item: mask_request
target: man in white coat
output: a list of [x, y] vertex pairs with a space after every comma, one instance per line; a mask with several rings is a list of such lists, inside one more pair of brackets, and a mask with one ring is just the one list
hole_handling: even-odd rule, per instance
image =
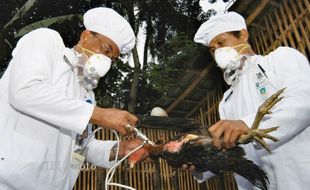
[[[253, 122], [259, 106], [269, 97], [274, 93], [282, 88], [286, 88], [283, 94], [283, 98], [280, 102], [276, 104], [272, 110], [272, 114], [265, 116], [259, 127], [261, 129], [272, 127], [279, 126], [278, 130], [269, 134], [279, 139], [279, 142], [275, 142], [266, 140], [271, 149], [272, 154], [270, 154], [257, 143], [250, 143], [243, 146], [246, 152], [246, 156], [260, 166], [267, 172], [270, 182], [269, 188], [283, 190], [304, 190], [309, 189], [310, 185], [310, 86], [310, 70], [309, 63], [306, 57], [297, 50], [287, 47], [280, 47], [265, 56], [255, 54], [248, 42], [248, 33], [246, 29], [246, 25], [243, 17], [237, 13], [233, 12], [223, 14], [214, 16], [200, 26], [195, 36], [195, 42], [201, 43], [209, 47], [213, 54], [218, 67], [223, 70], [224, 78], [227, 83], [230, 87], [225, 93], [219, 105], [220, 121], [209, 128], [209, 132], [213, 138], [214, 145], [219, 148], [228, 149], [234, 147], [237, 139], [248, 131]], [[253, 189], [252, 185], [240, 176], [236, 176], [239, 189]], [[206, 172], [197, 176], [203, 181], [210, 177], [210, 172]], [[190, 169], [195, 169], [192, 165]]]
[[[125, 111], [110, 108], [102, 108], [95, 106], [95, 102], [93, 90], [97, 85], [99, 78], [105, 75], [109, 70], [112, 60], [117, 58], [120, 54], [131, 50], [135, 44], [135, 38], [134, 33], [128, 22], [114, 10], [102, 7], [92, 9], [84, 14], [84, 24], [86, 29], [81, 35], [78, 44], [72, 49], [66, 48], [59, 34], [51, 29], [39, 29], [31, 32], [21, 38], [13, 52], [13, 57], [0, 82], [0, 190], [23, 189], [32, 190], [36, 189], [57, 190], [72, 189], [78, 175], [80, 167], [84, 160], [101, 167], [108, 168], [113, 165], [115, 141], [104, 141], [96, 140], [92, 134], [91, 124], [97, 124], [107, 129], [113, 129], [124, 135], [128, 134], [128, 126], [134, 126], [138, 120], [135, 116]], [[138, 139], [120, 142], [120, 158], [134, 148], [142, 143]]]

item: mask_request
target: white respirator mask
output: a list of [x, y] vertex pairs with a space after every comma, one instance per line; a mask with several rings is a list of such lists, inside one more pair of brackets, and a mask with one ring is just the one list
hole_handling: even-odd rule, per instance
[[99, 79], [107, 74], [111, 67], [112, 62], [111, 58], [107, 57], [106, 55], [102, 54], [95, 53], [91, 51], [80, 46], [85, 55], [85, 51], [92, 53], [93, 55], [90, 56], [83, 65], [83, 76], [81, 81], [80, 79], [81, 84], [87, 89], [90, 90], [95, 89], [98, 85]]
[[[216, 49], [214, 53], [215, 59], [217, 66], [224, 70], [224, 79], [227, 84], [230, 85], [234, 82], [237, 77], [237, 70], [241, 65], [241, 60], [243, 56], [241, 53], [244, 49], [248, 48], [251, 46], [248, 44], [240, 44], [235, 46], [229, 47], [224, 47]], [[239, 46], [243, 46], [239, 52], [234, 48], [236, 47], [241, 47]]]

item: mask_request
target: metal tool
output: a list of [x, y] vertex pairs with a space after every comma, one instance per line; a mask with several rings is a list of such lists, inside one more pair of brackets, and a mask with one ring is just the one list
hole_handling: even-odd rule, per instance
[[127, 126], [128, 129], [135, 133], [138, 138], [143, 141], [151, 145], [155, 145], [155, 143], [150, 140], [149, 139], [146, 135], [135, 127], [134, 127], [129, 124]]
[[136, 133], [136, 135], [140, 140], [144, 141], [149, 144], [151, 145], [155, 145], [155, 143], [150, 140], [149, 139], [146, 135], [136, 128], [134, 126], [132, 130]]

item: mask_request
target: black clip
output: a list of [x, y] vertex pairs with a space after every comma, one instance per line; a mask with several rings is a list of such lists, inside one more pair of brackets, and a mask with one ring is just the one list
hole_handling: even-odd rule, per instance
[[257, 64], [259, 68], [265, 76], [267, 78], [269, 77], [267, 76], [265, 71], [260, 64]]
[[231, 90], [231, 91], [227, 97], [226, 97], [224, 101], [226, 102], [231, 96], [233, 94], [233, 90]]

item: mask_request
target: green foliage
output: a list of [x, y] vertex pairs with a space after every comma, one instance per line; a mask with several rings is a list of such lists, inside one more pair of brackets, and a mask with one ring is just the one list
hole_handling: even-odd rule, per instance
[[[145, 72], [140, 75], [139, 80], [138, 92], [136, 109], [136, 113], [139, 114], [145, 114], [149, 112], [154, 105], [155, 102], [161, 97], [162, 93], [153, 87], [152, 81], [149, 80], [149, 74]], [[130, 96], [129, 96], [131, 84], [132, 80], [133, 72], [130, 72], [124, 79], [121, 86], [122, 92], [121, 94], [123, 102], [123, 107], [126, 108], [128, 104]]]
[[186, 37], [184, 33], [180, 33], [172, 39], [165, 44], [160, 50], [158, 57], [159, 63], [155, 64], [155, 63], [151, 65], [149, 73], [153, 88], [164, 94], [167, 92], [168, 88], [177, 82], [176, 79], [181, 73], [187, 67], [186, 62], [197, 54], [198, 50], [198, 46], [191, 40]]
[[69, 14], [71, 15], [66, 15], [62, 16], [54, 17], [46, 19], [33, 23], [22, 28], [14, 35], [15, 39], [16, 37], [20, 37], [33, 30], [44, 27], [45, 28], [46, 28], [54, 24], [62, 24], [67, 20], [71, 21], [73, 17], [77, 17], [81, 20], [82, 20], [82, 16], [80, 15]]
[[166, 42], [174, 37], [176, 33], [184, 33], [189, 39], [193, 38], [194, 34], [198, 28], [200, 24], [198, 20], [201, 16], [201, 10], [199, 4], [199, 0], [184, 0], [180, 1], [178, 0], [174, 1], [160, 0], [147, 1], [143, 0], [136, 0], [137, 6], [139, 10], [137, 18], [140, 22], [145, 21], [147, 24], [146, 30], [146, 34], [149, 38], [146, 44], [149, 48], [150, 52], [152, 56], [157, 56], [159, 50]]

